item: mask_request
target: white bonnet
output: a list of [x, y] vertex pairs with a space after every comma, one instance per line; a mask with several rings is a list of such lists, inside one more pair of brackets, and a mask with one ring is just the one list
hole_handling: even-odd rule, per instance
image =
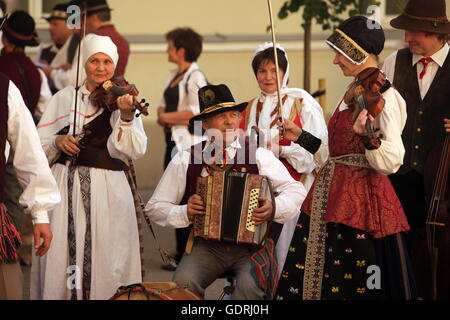
[[101, 36], [93, 34], [89, 34], [85, 36], [83, 41], [82, 56], [82, 65], [85, 66], [89, 58], [93, 55], [100, 52], [108, 55], [113, 61], [116, 68], [119, 57], [117, 48], [110, 38], [106, 36]]

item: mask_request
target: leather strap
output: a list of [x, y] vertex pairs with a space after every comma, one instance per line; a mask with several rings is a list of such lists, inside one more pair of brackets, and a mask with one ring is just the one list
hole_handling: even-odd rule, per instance
[[186, 255], [189, 255], [192, 251], [194, 240], [194, 229], [192, 228], [189, 234], [189, 235], [185, 250]]

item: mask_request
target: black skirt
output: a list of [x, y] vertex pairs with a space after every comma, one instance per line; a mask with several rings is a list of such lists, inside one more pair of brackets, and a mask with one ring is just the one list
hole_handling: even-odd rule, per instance
[[[326, 238], [325, 255], [321, 289], [321, 300], [374, 300], [378, 299], [389, 300], [402, 300], [417, 299], [416, 290], [411, 265], [402, 234], [397, 234], [378, 239], [374, 239], [366, 232], [338, 223], [327, 223], [326, 228], [327, 233]], [[303, 282], [305, 271], [305, 262], [309, 233], [310, 217], [306, 214], [302, 213], [299, 218], [280, 280], [275, 299], [282, 300], [303, 300]]]

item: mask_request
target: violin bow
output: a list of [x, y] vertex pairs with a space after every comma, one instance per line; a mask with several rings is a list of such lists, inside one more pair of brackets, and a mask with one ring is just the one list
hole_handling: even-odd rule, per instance
[[[73, 135], [75, 138], [76, 134], [76, 127], [78, 108], [78, 93], [80, 88], [79, 84], [81, 55], [81, 44], [86, 34], [86, 26], [87, 14], [86, 1], [81, 4], [83, 5], [83, 9], [81, 12], [81, 16], [83, 20], [82, 35], [80, 34], [80, 40], [78, 46], [77, 68], [76, 73], [76, 80], [75, 95], [74, 116]], [[81, 29], [80, 32], [81, 33]]]
[[267, 0], [268, 4], [270, 22], [272, 38], [272, 42], [274, 51], [274, 55], [276, 72], [276, 83], [277, 87], [278, 105], [278, 116], [280, 121], [283, 125], [284, 127], [284, 122], [281, 109], [282, 109], [281, 90], [280, 82], [278, 58], [277, 51], [277, 45], [276, 41], [275, 28], [274, 24], [273, 17], [272, 5], [271, 0]]
[[9, 13], [5, 13], [4, 17], [3, 18], [2, 23], [0, 25], [0, 31], [2, 30], [4, 25], [8, 19], [9, 17]]

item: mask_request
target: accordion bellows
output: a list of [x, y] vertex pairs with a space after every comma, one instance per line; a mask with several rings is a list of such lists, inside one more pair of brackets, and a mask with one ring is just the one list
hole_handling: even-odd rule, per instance
[[258, 197], [265, 197], [271, 200], [271, 194], [268, 180], [264, 176], [246, 173], [223, 171], [216, 171], [206, 178], [199, 177], [197, 181], [197, 192], [202, 198], [206, 206], [206, 215], [195, 215], [193, 224], [194, 236], [208, 240], [238, 244], [259, 245], [265, 237], [267, 230], [267, 222], [256, 226], [252, 218], [254, 209], [259, 205]]

